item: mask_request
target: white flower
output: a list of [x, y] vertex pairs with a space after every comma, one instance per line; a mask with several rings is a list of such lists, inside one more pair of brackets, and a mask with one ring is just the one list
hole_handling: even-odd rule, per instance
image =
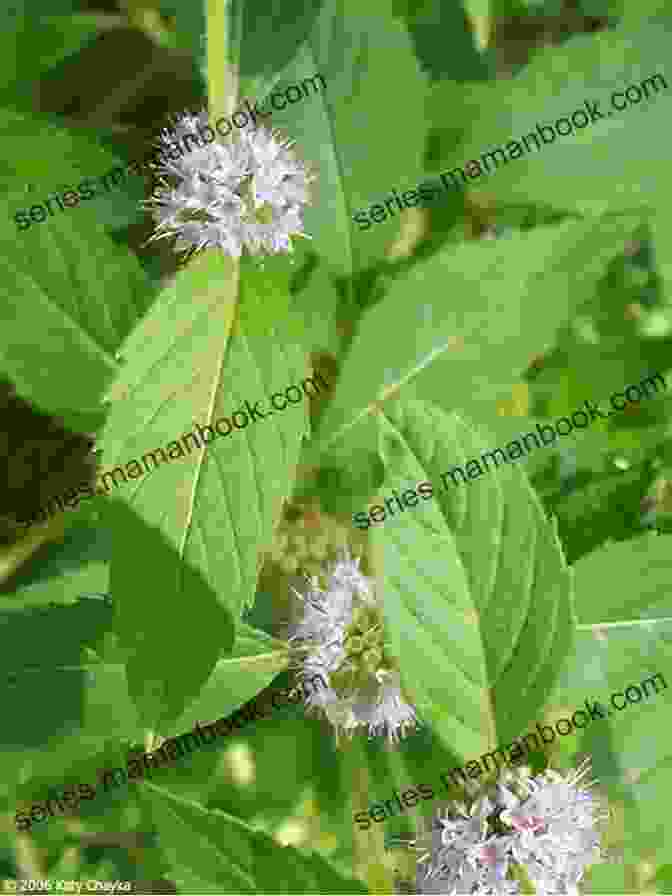
[[172, 133], [163, 131], [160, 140], [164, 161], [156, 167], [160, 185], [159, 193], [146, 202], [158, 226], [151, 238], [176, 237], [176, 250], [219, 248], [238, 259], [245, 248], [251, 254], [293, 252], [291, 237], [308, 236], [303, 231], [302, 212], [309, 199], [308, 185], [314, 178], [290, 150], [291, 143], [262, 127], [242, 130], [226, 141], [217, 140], [194, 147], [194, 140], [188, 142], [190, 152], [183, 152], [177, 144], [189, 135], [198, 138], [208, 125], [207, 111], [203, 111], [197, 115], [186, 113], [176, 123]]
[[501, 796], [507, 806], [500, 819], [519, 833], [512, 850], [516, 861], [526, 866], [528, 877], [537, 884], [537, 893], [578, 894], [577, 884], [583, 877], [586, 867], [602, 858], [597, 822], [609, 815], [599, 812], [599, 804], [587, 789], [593, 782], [579, 786], [590, 771], [588, 759], [580, 767], [565, 777], [550, 769], [540, 775], [523, 781], [524, 796], [518, 797], [502, 787]]
[[318, 579], [309, 580], [306, 594], [295, 592], [303, 604], [303, 616], [292, 632], [291, 641], [301, 654], [300, 677], [306, 680], [319, 673], [329, 684], [328, 688], [307, 689], [306, 706], [323, 711], [337, 731], [352, 735], [357, 728], [366, 727], [370, 736], [387, 734], [388, 739], [394, 742], [417, 725], [416, 712], [403, 698], [398, 671], [393, 659], [387, 655], [384, 639], [384, 620], [371, 580], [361, 573], [358, 559], [353, 559], [346, 551], [326, 573], [326, 589], [320, 589]]
[[487, 796], [479, 799], [468, 809], [462, 805], [456, 805], [447, 816], [437, 818], [437, 823], [431, 835], [432, 843], [431, 849], [418, 859], [416, 885], [418, 894], [444, 894], [448, 896], [459, 894], [478, 894], [482, 896], [507, 896], [519, 893], [519, 883], [506, 877], [511, 859], [511, 837], [494, 833], [491, 828], [490, 819], [497, 807]]
[[469, 809], [460, 804], [452, 804], [446, 817], [438, 817], [433, 827], [429, 844], [414, 848], [420, 852], [415, 887], [417, 894], [497, 896], [519, 893], [517, 869], [521, 870], [540, 896], [578, 896], [577, 886], [587, 866], [603, 858], [595, 824], [607, 815], [598, 813], [597, 805], [584, 780], [589, 768], [587, 761], [575, 771], [562, 775], [550, 769], [534, 777], [521, 770], [503, 770], [495, 788], [487, 786], [480, 797], [472, 801]]

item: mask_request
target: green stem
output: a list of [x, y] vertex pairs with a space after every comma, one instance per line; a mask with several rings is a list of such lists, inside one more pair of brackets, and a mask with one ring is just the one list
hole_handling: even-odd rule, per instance
[[[389, 858], [386, 853], [384, 845], [384, 831], [375, 825], [366, 832], [356, 827], [353, 831], [354, 872], [364, 881], [371, 894], [384, 894], [388, 896], [394, 892], [394, 888]], [[350, 786], [352, 810], [354, 814], [361, 812], [368, 812], [369, 801], [368, 782], [369, 777], [366, 752], [356, 739], [351, 741], [344, 739], [339, 745]]]
[[231, 0], [206, 0], [207, 22], [207, 77], [210, 115], [214, 118], [231, 115], [236, 108], [238, 96], [238, 80], [232, 57], [232, 49]]

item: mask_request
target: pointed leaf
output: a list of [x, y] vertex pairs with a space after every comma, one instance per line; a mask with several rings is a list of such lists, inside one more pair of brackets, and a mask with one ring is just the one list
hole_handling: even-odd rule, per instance
[[[365, 314], [345, 360], [334, 396], [320, 424], [319, 436], [326, 445], [406, 382], [418, 377], [418, 397], [422, 397], [423, 372], [437, 359], [445, 359], [435, 374], [427, 372], [428, 389], [442, 396], [443, 408], [465, 408], [465, 382], [469, 383], [468, 396], [489, 399], [526, 368], [532, 354], [552, 345], [557, 329], [585, 299], [591, 296], [610, 259], [616, 254], [639, 221], [636, 217], [623, 216], [584, 221], [571, 220], [531, 231], [514, 233], [506, 239], [452, 246], [413, 267], [407, 275], [394, 281], [387, 296]], [[382, 337], [384, 341], [384, 363], [372, 364], [370, 358], [379, 356]], [[420, 303], [411, 299], [421, 295]]]
[[672, 620], [672, 568], [670, 564], [670, 553], [672, 549], [672, 537], [666, 535], [646, 534], [626, 541], [606, 544], [580, 559], [573, 567], [575, 575], [576, 611], [580, 626], [626, 625], [646, 620]]
[[[407, 29], [392, 14], [391, 0], [370, 0], [365, 8], [354, 0], [326, 0], [307, 39], [272, 90], [287, 104], [284, 110], [274, 110], [267, 120], [296, 140], [296, 151], [317, 172], [313, 201], [304, 214], [305, 230], [312, 238], [312, 244], [338, 273], [345, 276], [382, 258], [386, 246], [394, 241], [399, 229], [398, 207], [388, 220], [362, 231], [352, 216], [383, 196], [390, 197], [393, 188], [408, 189], [421, 179], [425, 131], [424, 103], [428, 79], [420, 70]], [[283, 94], [292, 84], [308, 94], [293, 105], [281, 98]], [[393, 95], [404, 115], [398, 120], [390, 116], [390, 106], [380, 98]], [[314, 93], [318, 73], [325, 80], [318, 93]]]
[[[473, 118], [467, 138], [453, 150], [449, 147], [437, 167], [448, 174], [452, 170], [460, 189], [475, 188], [507, 202], [539, 202], [562, 208], [601, 213], [606, 209], [621, 210], [669, 204], [666, 140], [672, 97], [668, 63], [669, 22], [655, 19], [645, 23], [628, 21], [589, 36], [575, 36], [561, 46], [542, 48], [514, 78], [492, 82], [487, 93], [481, 95], [479, 114]], [[555, 122], [563, 118], [570, 121], [571, 132], [562, 124], [563, 135], [557, 136]], [[463, 177], [456, 167], [465, 170], [470, 160], [475, 163]]]
[[[282, 410], [270, 408], [269, 396], [299, 382], [306, 371], [302, 351], [289, 340], [287, 262], [283, 259], [263, 272], [249, 266], [239, 280], [236, 267], [222, 254], [205, 253], [180, 274], [127, 341], [121, 354], [127, 360], [110, 393], [112, 405], [102, 440], [104, 464], [117, 470], [116, 479], [121, 485], [118, 500], [132, 512], [113, 520], [112, 592], [119, 607], [119, 632], [123, 643], [138, 651], [132, 680], [137, 690], [158, 676], [173, 704], [173, 718], [183, 711], [182, 697], [194, 698], [209, 676], [222, 648], [231, 646], [231, 625], [254, 600], [259, 552], [270, 542], [274, 521], [291, 489], [300, 443], [308, 428], [306, 400]], [[198, 660], [186, 679], [184, 670], [167, 667], [167, 644], [180, 651], [186, 626], [201, 641]], [[233, 416], [244, 426], [241, 432], [231, 423]], [[249, 419], [255, 408], [265, 419]], [[199, 431], [208, 444], [199, 443]]]
[[[643, 849], [662, 858], [670, 854], [669, 795], [672, 778], [672, 751], [667, 738], [660, 736], [672, 722], [672, 621], [649, 619], [633, 619], [622, 624], [579, 625], [574, 645], [563, 666], [560, 678], [547, 703], [547, 718], [572, 717], [575, 709], [586, 710], [586, 705], [603, 718], [595, 717], [571, 738], [571, 749], [591, 755], [594, 774], [611, 799], [621, 801], [624, 807], [626, 861], [640, 861]], [[600, 592], [621, 590], [615, 581], [601, 584]], [[590, 600], [599, 600], [598, 592], [591, 588]]]
[[[18, 392], [42, 410], [60, 418], [73, 429], [80, 429], [82, 414], [101, 415], [100, 398], [107, 383], [117, 369], [114, 352], [151, 303], [151, 286], [137, 259], [127, 249], [117, 245], [95, 218], [74, 207], [20, 231], [10, 217], [18, 194], [4, 197], [0, 219], [0, 252], [4, 267], [0, 339], [0, 372], [14, 383]], [[43, 156], [63, 156], [62, 134], [34, 134]], [[20, 133], [12, 132], [10, 141], [19, 156], [26, 138], [19, 127], [28, 120], [3, 116], [0, 130], [17, 123]], [[24, 194], [21, 204], [29, 206], [43, 197], [47, 187], [30, 198]], [[16, 186], [12, 179], [3, 176], [4, 185]], [[57, 174], [51, 171], [51, 190]], [[62, 173], [69, 166], [60, 162]]]
[[552, 685], [571, 638], [570, 579], [555, 532], [521, 469], [513, 464], [479, 476], [457, 486], [443, 473], [483, 454], [488, 442], [455, 415], [448, 416], [424, 402], [399, 403], [380, 419], [380, 452], [387, 471], [380, 493], [387, 496], [428, 479], [433, 485], [433, 497], [374, 528], [371, 538], [382, 547], [383, 585], [393, 647], [400, 658], [401, 673], [422, 715], [430, 719], [445, 744], [464, 757], [474, 757], [485, 745], [489, 750], [518, 736], [543, 702]]
[[269, 893], [273, 892], [339, 894], [368, 892], [361, 884], [337, 871], [330, 862], [317, 853], [289, 846], [282, 847], [268, 835], [223, 812], [205, 809], [196, 803], [180, 798], [149, 782], [145, 782], [138, 788], [140, 799], [150, 810], [159, 833], [159, 843], [172, 867], [171, 877], [180, 888], [196, 888], [203, 893]]

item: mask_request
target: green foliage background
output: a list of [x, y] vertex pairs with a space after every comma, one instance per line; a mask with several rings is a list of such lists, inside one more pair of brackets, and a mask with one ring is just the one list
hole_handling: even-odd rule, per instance
[[[0, 662], [5, 724], [0, 742], [0, 879], [131, 880], [137, 893], [392, 893], [395, 873], [411, 877], [411, 861], [394, 839], [415, 832], [420, 808], [364, 834], [353, 825], [352, 814], [517, 736], [530, 725], [659, 673], [672, 681], [672, 400], [667, 392], [453, 491], [437, 492], [442, 471], [657, 372], [672, 373], [672, 264], [668, 150], [672, 91], [506, 166], [430, 207], [411, 209], [362, 233], [351, 215], [583, 105], [660, 72], [672, 83], [670, 10], [659, 0], [463, 0], [282, 0], [51, 0], [14, 0], [0, 12], [0, 253], [1, 488], [0, 493]], [[146, 242], [153, 225], [140, 204], [151, 184], [135, 176], [121, 189], [19, 232], [14, 212], [146, 153], [170, 115], [226, 97], [258, 99], [320, 71], [328, 89], [272, 116], [319, 176], [294, 261], [273, 257], [263, 268], [207, 252], [180, 270], [169, 245]], [[394, 748], [362, 736], [337, 744], [328, 723], [289, 705], [136, 784], [121, 789], [18, 835], [13, 813], [124, 761], [129, 750], [222, 716], [295, 681], [287, 649], [288, 623], [297, 617], [290, 590], [347, 541], [382, 588], [389, 642], [424, 727]], [[605, 840], [624, 860], [594, 867], [582, 885], [586, 893], [672, 893], [668, 806], [672, 782], [672, 690], [561, 743], [539, 761], [567, 768], [588, 753], [613, 816]], [[129, 488], [24, 532], [19, 524], [49, 499], [242, 403], [318, 372], [330, 387], [291, 413], [153, 474], [140, 489]], [[352, 514], [426, 478], [435, 483], [435, 499], [363, 534], [352, 526]]]

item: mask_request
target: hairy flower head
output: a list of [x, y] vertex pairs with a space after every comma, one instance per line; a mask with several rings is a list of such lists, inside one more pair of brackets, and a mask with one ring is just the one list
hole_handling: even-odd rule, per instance
[[539, 893], [557, 893], [578, 894], [577, 885], [582, 878], [586, 868], [603, 857], [596, 823], [608, 817], [608, 813], [602, 813], [594, 795], [588, 789], [594, 782], [584, 783], [590, 772], [589, 760], [585, 760], [579, 768], [564, 776], [550, 769], [535, 777], [524, 779], [517, 794], [502, 786], [500, 797], [507, 807], [501, 815], [501, 821], [518, 832], [512, 852], [517, 862], [525, 865], [529, 878], [534, 882]]
[[453, 803], [442, 813], [438, 812], [430, 833], [425, 833], [412, 842], [413, 849], [419, 853], [414, 892], [420, 894], [491, 896], [507, 896], [520, 893], [520, 877], [530, 882], [539, 896], [579, 896], [577, 886], [588, 866], [605, 858], [596, 824], [606, 817], [583, 781], [590, 768], [585, 761], [579, 768], [564, 775], [551, 769], [532, 777], [527, 769], [508, 770], [501, 772], [497, 785], [486, 785], [477, 798], [472, 798], [469, 806]]
[[[163, 130], [160, 141], [163, 162], [156, 166], [159, 187], [147, 203], [157, 224], [153, 238], [176, 237], [176, 250], [199, 250], [215, 246], [233, 257], [239, 258], [245, 249], [252, 255], [293, 252], [291, 237], [304, 236], [301, 214], [309, 199], [308, 185], [314, 178], [292, 152], [290, 142], [262, 126], [242, 130], [232, 137], [220, 140], [208, 124], [206, 110], [196, 115], [186, 113], [179, 118], [172, 132]], [[197, 147], [185, 153], [179, 143], [188, 135], [193, 139], [184, 145]], [[208, 129], [213, 136], [207, 143]]]
[[296, 593], [303, 605], [302, 617], [294, 629], [291, 640], [299, 656], [300, 677], [307, 678], [320, 673], [330, 686], [307, 696], [308, 708], [322, 710], [337, 730], [351, 735], [358, 727], [367, 727], [370, 736], [386, 733], [389, 740], [395, 741], [418, 723], [415, 711], [403, 698], [396, 661], [389, 655], [384, 637], [384, 618], [372, 581], [360, 572], [358, 560], [345, 553], [322, 574], [327, 587], [320, 588], [320, 576], [307, 580], [308, 588], [304, 594]]

